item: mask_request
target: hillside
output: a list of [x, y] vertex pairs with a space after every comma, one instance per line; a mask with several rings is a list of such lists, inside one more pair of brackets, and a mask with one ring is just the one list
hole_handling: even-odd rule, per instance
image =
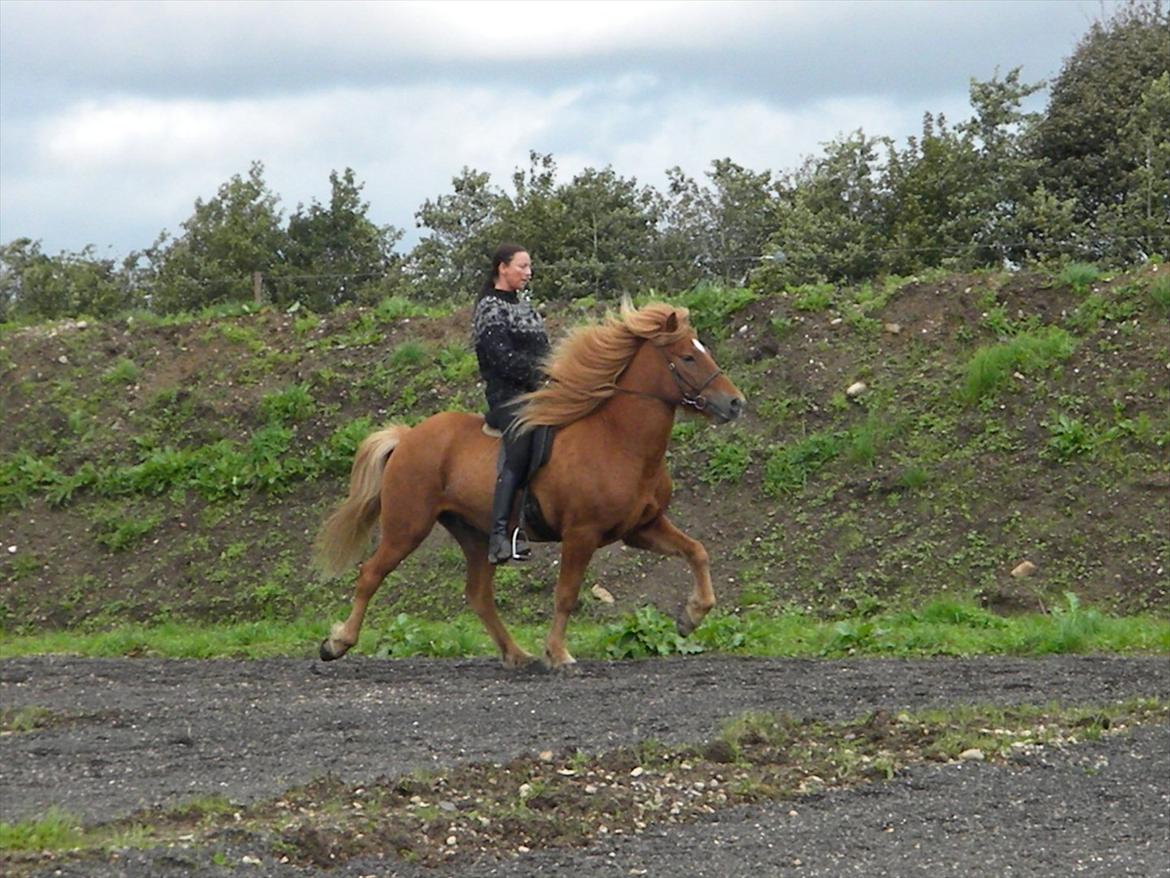
[[[1120, 275], [999, 273], [921, 276], [847, 290], [810, 286], [768, 296], [706, 288], [681, 296], [721, 364], [750, 398], [745, 420], [718, 430], [680, 415], [671, 452], [676, 523], [707, 545], [722, 609], [802, 607], [830, 616], [906, 606], [945, 592], [1005, 613], [1064, 605], [1066, 591], [1105, 610], [1170, 612], [1170, 300], [1165, 266]], [[352, 308], [318, 316], [301, 309], [6, 328], [0, 336], [0, 622], [8, 632], [146, 620], [337, 616], [350, 601], [350, 580], [319, 581], [309, 567], [309, 541], [326, 512], [342, 495], [355, 442], [377, 423], [481, 406], [474, 358], [468, 349], [469, 306], [425, 309], [394, 297], [371, 309]], [[600, 617], [624, 613], [648, 602], [672, 612], [690, 587], [684, 563], [613, 547], [600, 551], [587, 575], [582, 611]], [[383, 586], [369, 620], [376, 627], [401, 611], [440, 619], [462, 608], [462, 556], [440, 528]], [[550, 609], [556, 552], [542, 546], [531, 565], [499, 571], [496, 591], [505, 620], [542, 620]], [[552, 335], [603, 310], [584, 302], [546, 310]], [[587, 593], [589, 584], [603, 584], [618, 600], [609, 607]], [[1036, 566], [1029, 577], [1011, 574], [1023, 560]]]

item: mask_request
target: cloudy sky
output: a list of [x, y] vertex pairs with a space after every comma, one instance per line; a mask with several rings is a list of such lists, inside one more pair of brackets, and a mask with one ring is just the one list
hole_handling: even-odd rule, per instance
[[1115, 0], [794, 0], [786, 2], [327, 2], [55, 2], [0, 0], [0, 243], [28, 235], [52, 253], [95, 244], [102, 255], [119, 256], [150, 245], [163, 228], [175, 232], [198, 198], [213, 197], [219, 185], [260, 159], [286, 213], [302, 202], [328, 199], [330, 171], [352, 166], [364, 186], [372, 220], [407, 230], [406, 246], [417, 238], [413, 215], [424, 200], [444, 193], [464, 165], [488, 172], [502, 186], [533, 149], [554, 154], [563, 180], [582, 168], [611, 165], [617, 173], [659, 187], [671, 165], [699, 178], [715, 158], [728, 157], [754, 170], [791, 171], [826, 142], [857, 129], [902, 140], [919, 129], [924, 111], [945, 112], [953, 122], [968, 116], [967, 84], [1020, 66], [1025, 82], [1052, 78], [1091, 23], [1115, 9]]

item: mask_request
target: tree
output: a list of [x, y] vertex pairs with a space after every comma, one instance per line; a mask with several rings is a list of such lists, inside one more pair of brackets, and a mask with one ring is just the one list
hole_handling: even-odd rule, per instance
[[655, 193], [651, 187], [640, 187], [634, 178], [622, 178], [609, 166], [602, 169], [585, 168], [568, 183], [557, 188], [555, 197], [568, 221], [562, 232], [564, 238], [558, 248], [540, 257], [548, 262], [548, 281], [539, 285], [543, 298], [567, 299], [590, 294], [603, 298], [617, 298], [621, 292], [633, 292], [653, 283], [655, 267], [647, 256], [653, 252], [658, 218]]
[[43, 253], [39, 241], [22, 237], [0, 247], [0, 321], [16, 318], [49, 319], [83, 315], [102, 317], [111, 316], [136, 304], [136, 295], [128, 281], [130, 264], [137, 258], [135, 253], [120, 270], [114, 260], [96, 258], [92, 245], [77, 253], [63, 252], [54, 257]]
[[1052, 83], [1049, 105], [1037, 129], [1034, 153], [1044, 164], [1042, 179], [1047, 191], [1058, 197], [1075, 199], [1077, 219], [1085, 223], [1097, 221], [1100, 210], [1114, 210], [1129, 197], [1135, 171], [1148, 160], [1142, 137], [1133, 137], [1132, 120], [1136, 113], [1158, 109], [1156, 95], [1149, 104], [1142, 101], [1155, 81], [1170, 69], [1170, 19], [1160, 0], [1132, 0], [1107, 21], [1094, 22]]
[[340, 176], [336, 171], [330, 173], [331, 194], [327, 208], [315, 200], [307, 208], [300, 204], [289, 218], [287, 232], [288, 240], [283, 269], [272, 285], [277, 301], [299, 301], [319, 311], [345, 302], [370, 301], [380, 297], [395, 286], [401, 269], [401, 260], [394, 252], [394, 245], [402, 238], [402, 231], [391, 226], [378, 227], [367, 216], [369, 205], [361, 199], [362, 184], [356, 182], [353, 170], [347, 167]]
[[668, 188], [660, 209], [663, 225], [660, 252], [678, 286], [690, 285], [701, 279], [718, 280], [725, 285], [743, 284], [759, 258], [778, 221], [778, 198], [771, 172], [756, 173], [725, 157], [714, 161], [706, 175], [711, 185], [701, 186], [677, 167], [667, 170]]
[[1036, 160], [1027, 155], [1025, 137], [1036, 116], [1020, 111], [1021, 101], [1043, 85], [1021, 83], [1017, 68], [1002, 78], [971, 82], [970, 99], [975, 115], [951, 129], [943, 117], [925, 116], [921, 138], [910, 138], [903, 152], [890, 147], [883, 187], [889, 194], [889, 240], [884, 269], [901, 273], [947, 264], [963, 267], [1000, 264], [1007, 258], [1021, 256], [1020, 212], [1036, 184]]
[[220, 187], [216, 196], [207, 201], [197, 200], [193, 215], [182, 224], [183, 234], [171, 240], [165, 231], [147, 252], [153, 271], [152, 304], [157, 310], [168, 312], [192, 309], [229, 301], [247, 301], [252, 297], [252, 272], [269, 273], [283, 262], [288, 246], [288, 237], [282, 225], [277, 196], [269, 190], [263, 178], [263, 164], [254, 161], [246, 177], [236, 175]]
[[827, 146], [823, 158], [811, 158], [782, 188], [777, 228], [765, 246], [765, 261], [751, 276], [752, 285], [765, 291], [816, 281], [850, 282], [872, 276], [880, 269], [888, 237], [888, 201], [876, 148], [887, 141], [869, 138], [860, 130]]
[[493, 228], [505, 196], [492, 186], [489, 173], [476, 171], [465, 166], [460, 175], [452, 179], [452, 192], [426, 201], [415, 215], [417, 227], [430, 230], [412, 250], [407, 260], [407, 271], [413, 282], [416, 295], [429, 300], [470, 295], [477, 291], [495, 245]]

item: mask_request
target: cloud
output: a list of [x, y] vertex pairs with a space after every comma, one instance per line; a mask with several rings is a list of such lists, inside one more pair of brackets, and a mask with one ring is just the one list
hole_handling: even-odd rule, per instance
[[9, 2], [0, 34], [0, 240], [26, 235], [45, 239], [47, 248], [79, 248], [89, 242], [129, 249], [147, 245], [162, 227], [174, 231], [195, 203], [258, 159], [286, 208], [328, 196], [328, 172], [351, 166], [364, 181], [373, 219], [409, 229], [420, 203], [445, 191], [464, 165], [488, 171], [499, 185], [535, 150], [554, 154], [564, 177], [588, 166], [612, 165], [619, 174], [656, 186], [674, 164], [698, 178], [715, 158], [729, 157], [754, 170], [788, 171], [830, 139], [857, 129], [900, 138], [916, 130], [924, 110], [965, 117], [967, 80], [1024, 64], [1026, 81], [1054, 73], [1100, 7], [1092, 0], [1069, 2], [986, 2], [580, 3], [467, 3]]

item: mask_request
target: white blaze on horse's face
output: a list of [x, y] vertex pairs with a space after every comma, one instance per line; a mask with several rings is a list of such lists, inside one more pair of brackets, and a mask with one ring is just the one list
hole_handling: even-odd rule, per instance
[[694, 347], [701, 353], [706, 354], [707, 350], [706, 349], [697, 338], [693, 338], [693, 343]]

